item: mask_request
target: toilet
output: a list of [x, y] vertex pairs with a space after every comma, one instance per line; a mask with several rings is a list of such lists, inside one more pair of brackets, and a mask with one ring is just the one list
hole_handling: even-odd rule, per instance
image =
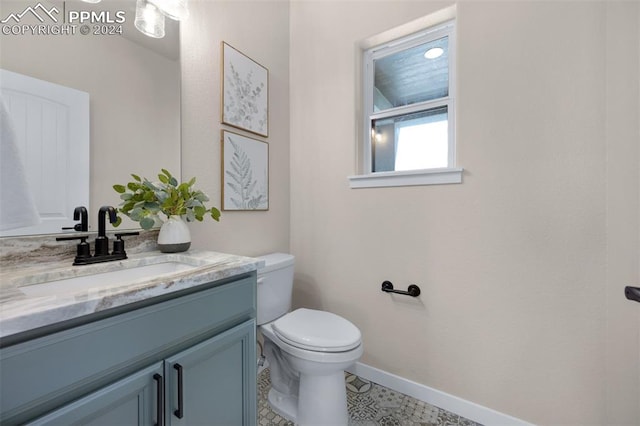
[[268, 394], [268, 401], [274, 411], [298, 425], [348, 425], [348, 418], [344, 370], [355, 363], [363, 353], [360, 330], [346, 319], [328, 312], [303, 308], [290, 312], [294, 266], [294, 258], [291, 254], [273, 253], [258, 258], [265, 261], [265, 266], [258, 270], [257, 299], [257, 317], [258, 329], [264, 339], [264, 354], [270, 368], [271, 388]]

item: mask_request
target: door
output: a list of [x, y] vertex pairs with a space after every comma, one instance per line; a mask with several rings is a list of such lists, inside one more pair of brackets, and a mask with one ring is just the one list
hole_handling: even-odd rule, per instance
[[166, 394], [166, 425], [222, 425], [247, 426], [256, 424], [256, 388], [255, 321], [250, 320], [165, 360]]
[[52, 412], [28, 424], [29, 425], [58, 425], [62, 426], [73, 425], [100, 426], [127, 425], [143, 425], [150, 426], [158, 424], [162, 425], [163, 405], [163, 363], [159, 362], [100, 390]]
[[[59, 233], [62, 227], [72, 226], [75, 222], [72, 217], [75, 206], [89, 206], [90, 161], [89, 152], [89, 94], [81, 91], [5, 70], [0, 70], [0, 89], [1, 97], [7, 107], [16, 135], [16, 144], [25, 168], [27, 181], [40, 215], [41, 224], [33, 226], [0, 232], [1, 236]], [[57, 182], [67, 182], [62, 187]]]

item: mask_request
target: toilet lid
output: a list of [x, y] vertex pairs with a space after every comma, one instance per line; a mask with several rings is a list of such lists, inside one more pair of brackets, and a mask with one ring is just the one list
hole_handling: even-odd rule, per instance
[[350, 350], [358, 346], [361, 340], [361, 334], [359, 329], [349, 321], [337, 315], [328, 312], [301, 308], [283, 316], [273, 323], [273, 330], [278, 337], [289, 344], [307, 350], [323, 352], [341, 352]]

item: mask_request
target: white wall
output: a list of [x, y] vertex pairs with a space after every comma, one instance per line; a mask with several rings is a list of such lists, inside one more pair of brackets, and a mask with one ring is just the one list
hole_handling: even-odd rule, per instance
[[221, 158], [220, 133], [223, 128], [243, 133], [220, 124], [221, 83], [221, 42], [225, 41], [269, 70], [269, 135], [268, 140], [270, 161], [269, 212], [223, 212], [220, 223], [208, 220], [190, 225], [194, 247], [245, 255], [259, 255], [274, 251], [289, 251], [289, 3], [284, 1], [193, 1], [189, 3], [191, 16], [181, 28], [182, 102], [182, 174], [185, 179], [196, 176], [201, 189], [211, 196], [214, 205], [221, 207]]
[[[617, 78], [618, 68], [606, 69], [603, 54], [607, 45], [607, 28], [618, 26], [621, 14], [608, 17], [605, 2], [458, 2], [458, 81], [457, 122], [458, 165], [466, 168], [462, 185], [349, 190], [346, 177], [355, 171], [356, 124], [355, 51], [357, 42], [452, 4], [448, 2], [341, 2], [293, 1], [291, 9], [291, 249], [296, 258], [295, 304], [335, 311], [356, 323], [364, 333], [364, 363], [514, 416], [539, 424], [607, 424], [607, 400], [620, 399], [630, 388], [618, 388], [607, 367], [607, 272], [607, 135], [605, 113], [618, 99], [608, 93], [607, 82]], [[637, 87], [638, 38], [627, 40], [620, 66], [632, 67], [621, 75], [632, 78], [630, 87]], [[416, 300], [380, 293], [380, 283], [387, 278], [400, 288], [416, 282], [424, 293]], [[640, 414], [623, 401], [626, 422], [637, 423]], [[623, 130], [627, 148], [637, 135], [637, 123]], [[638, 5], [627, 3], [620, 6], [635, 17]], [[624, 22], [636, 33], [639, 24]]]
[[606, 128], [607, 150], [606, 158], [607, 172], [607, 281], [606, 310], [607, 314], [606, 333], [607, 408], [606, 419], [609, 424], [640, 424], [640, 353], [640, 306], [621, 297], [621, 290], [624, 285], [640, 285], [640, 179], [640, 83], [638, 79], [640, 72], [640, 53], [629, 50], [635, 42], [637, 52], [640, 48], [640, 7], [636, 6], [636, 13], [625, 3], [613, 2], [608, 4], [606, 12], [607, 26], [606, 65], [607, 80], [606, 101]]

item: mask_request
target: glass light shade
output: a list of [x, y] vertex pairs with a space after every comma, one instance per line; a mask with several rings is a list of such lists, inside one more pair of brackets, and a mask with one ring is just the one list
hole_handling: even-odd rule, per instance
[[136, 7], [136, 14], [134, 23], [136, 28], [145, 35], [155, 38], [161, 38], [165, 36], [165, 17], [156, 6], [145, 0], [137, 0]]
[[427, 59], [434, 59], [439, 57], [444, 53], [444, 49], [440, 47], [433, 47], [428, 50], [424, 53], [424, 57]]
[[166, 16], [172, 19], [180, 21], [188, 18], [189, 14], [187, 0], [149, 0], [149, 2], [153, 4], [159, 8]]

